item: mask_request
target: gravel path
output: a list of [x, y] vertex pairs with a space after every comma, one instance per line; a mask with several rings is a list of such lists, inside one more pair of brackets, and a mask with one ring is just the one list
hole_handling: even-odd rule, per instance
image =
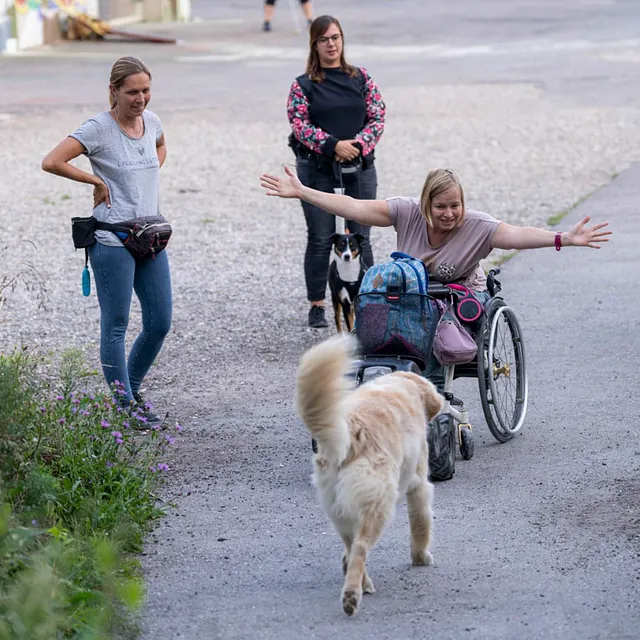
[[[265, 198], [257, 180], [262, 171], [280, 172], [279, 164], [291, 160], [286, 144], [286, 123], [255, 120], [256, 114], [211, 110], [163, 112], [162, 105], [154, 104], [165, 125], [170, 157], [162, 176], [162, 209], [176, 225], [170, 250], [175, 294], [174, 328], [148, 381], [149, 391], [182, 407], [197, 408], [199, 390], [211, 386], [231, 359], [250, 353], [263, 360], [296, 357], [309, 342], [301, 258], [304, 248], [304, 221], [298, 204]], [[533, 86], [458, 86], [385, 89], [390, 116], [389, 125], [379, 149], [380, 197], [402, 194], [418, 195], [428, 166], [454, 166], [467, 186], [467, 203], [511, 223], [540, 225], [608, 181], [632, 161], [640, 159], [640, 109], [559, 107]], [[0, 122], [0, 134], [5, 152], [0, 159], [0, 196], [2, 261], [10, 271], [26, 258], [46, 281], [44, 309], [35, 293], [20, 287], [5, 303], [0, 328], [3, 345], [22, 343], [55, 350], [70, 346], [84, 347], [91, 362], [97, 366], [98, 315], [95, 294], [85, 300], [80, 293], [81, 252], [74, 253], [69, 234], [69, 217], [86, 213], [91, 200], [88, 188], [39, 172], [39, 163], [45, 152], [93, 111], [88, 109], [5, 116]], [[393, 230], [377, 229], [372, 236], [378, 261], [395, 248]], [[413, 140], [429, 141], [423, 151]], [[251, 139], [251, 150], [236, 141]]]

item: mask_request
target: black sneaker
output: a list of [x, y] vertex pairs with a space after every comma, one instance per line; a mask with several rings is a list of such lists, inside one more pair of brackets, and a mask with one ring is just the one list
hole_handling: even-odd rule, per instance
[[162, 426], [167, 418], [162, 418], [153, 412], [153, 408], [151, 404], [145, 400], [139, 393], [134, 393], [133, 395], [135, 403], [133, 410], [133, 415], [139, 420], [139, 428], [149, 428]]
[[270, 22], [266, 21], [263, 24], [262, 30], [265, 32], [269, 32], [271, 31], [271, 27]]
[[325, 315], [325, 311], [324, 307], [315, 305], [311, 307], [309, 312], [308, 319], [309, 327], [316, 328], [327, 328], [328, 324]]

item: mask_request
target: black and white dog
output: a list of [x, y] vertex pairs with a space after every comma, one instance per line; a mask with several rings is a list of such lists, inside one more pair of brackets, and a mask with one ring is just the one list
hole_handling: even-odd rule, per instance
[[361, 247], [364, 237], [360, 234], [347, 233], [343, 234], [335, 233], [332, 237], [332, 254], [328, 274], [328, 280], [333, 304], [336, 327], [338, 332], [342, 332], [341, 312], [346, 326], [346, 332], [350, 332], [353, 328], [355, 311], [353, 302], [358, 292], [366, 268], [362, 259]]

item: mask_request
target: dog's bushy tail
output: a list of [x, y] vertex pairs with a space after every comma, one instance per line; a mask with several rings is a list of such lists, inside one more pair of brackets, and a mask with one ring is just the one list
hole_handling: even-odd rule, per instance
[[346, 378], [350, 365], [350, 356], [356, 347], [356, 340], [348, 335], [334, 337], [313, 347], [304, 354], [297, 371], [295, 400], [297, 411], [313, 437], [317, 442], [323, 455], [334, 459], [339, 463], [346, 457], [350, 446], [350, 438], [345, 417], [345, 402], [350, 386]]

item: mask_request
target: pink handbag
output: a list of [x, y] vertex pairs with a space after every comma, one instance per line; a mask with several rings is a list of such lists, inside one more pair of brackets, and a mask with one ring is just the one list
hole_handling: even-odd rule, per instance
[[435, 333], [432, 350], [434, 355], [440, 364], [444, 366], [464, 364], [472, 361], [476, 355], [478, 347], [474, 339], [466, 329], [460, 323], [451, 305], [447, 305], [438, 323]]

